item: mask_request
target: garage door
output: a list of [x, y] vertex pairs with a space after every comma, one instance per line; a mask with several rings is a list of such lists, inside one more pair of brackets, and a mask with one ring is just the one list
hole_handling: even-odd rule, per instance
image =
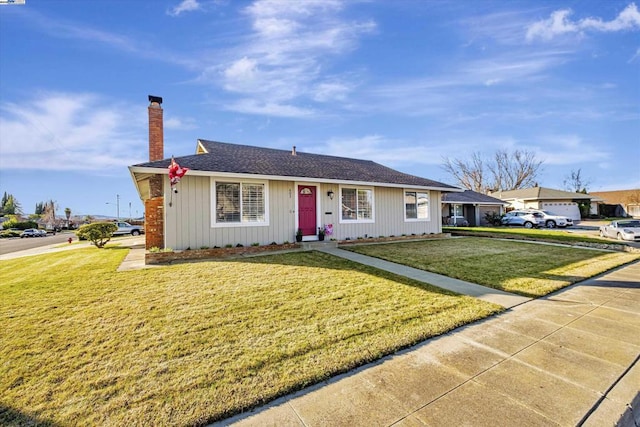
[[557, 215], [566, 216], [574, 220], [577, 221], [581, 220], [579, 208], [577, 203], [569, 202], [551, 202], [547, 203], [543, 202], [542, 205], [542, 209], [549, 211]]

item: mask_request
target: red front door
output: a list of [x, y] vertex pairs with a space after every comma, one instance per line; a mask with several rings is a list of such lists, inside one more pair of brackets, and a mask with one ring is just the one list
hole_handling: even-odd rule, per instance
[[316, 210], [316, 186], [310, 186], [302, 185], [298, 187], [298, 219], [299, 227], [302, 231], [303, 236], [317, 235]]

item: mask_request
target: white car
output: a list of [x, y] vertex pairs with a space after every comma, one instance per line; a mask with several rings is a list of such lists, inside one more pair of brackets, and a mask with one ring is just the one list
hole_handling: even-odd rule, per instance
[[528, 209], [527, 211], [534, 213], [538, 213], [542, 215], [543, 219], [543, 225], [548, 228], [564, 227], [573, 226], [573, 219], [565, 216], [560, 216], [548, 211], [542, 210]]
[[640, 220], [619, 220], [617, 221], [613, 221], [609, 224], [600, 227], [599, 233], [601, 237], [615, 238], [619, 240], [636, 241], [636, 242], [640, 241]]
[[526, 228], [531, 228], [543, 226], [544, 222], [542, 215], [538, 213], [520, 210], [512, 210], [514, 211], [507, 212], [501, 220], [501, 225], [507, 225], [522, 226]]

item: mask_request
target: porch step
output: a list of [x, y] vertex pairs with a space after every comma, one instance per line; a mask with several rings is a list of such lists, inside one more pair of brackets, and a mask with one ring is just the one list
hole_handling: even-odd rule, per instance
[[308, 241], [306, 242], [301, 242], [301, 246], [303, 250], [318, 250], [329, 249], [338, 247], [338, 241]]

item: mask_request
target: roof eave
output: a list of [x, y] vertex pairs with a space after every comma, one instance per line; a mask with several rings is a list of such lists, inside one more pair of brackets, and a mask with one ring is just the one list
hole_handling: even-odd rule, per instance
[[[422, 185], [393, 183], [362, 181], [357, 181], [299, 176], [290, 176], [268, 175], [240, 173], [224, 172], [189, 170], [187, 175], [196, 176], [234, 178], [257, 180], [292, 181], [300, 181], [314, 183], [326, 183], [340, 185], [382, 186], [396, 188], [419, 189], [452, 192], [463, 192], [464, 190], [453, 187], [445, 187]], [[129, 169], [132, 175], [144, 173], [155, 174], [168, 174], [168, 168], [158, 168], [139, 166], [130, 166]], [[134, 175], [134, 182], [136, 180]]]

